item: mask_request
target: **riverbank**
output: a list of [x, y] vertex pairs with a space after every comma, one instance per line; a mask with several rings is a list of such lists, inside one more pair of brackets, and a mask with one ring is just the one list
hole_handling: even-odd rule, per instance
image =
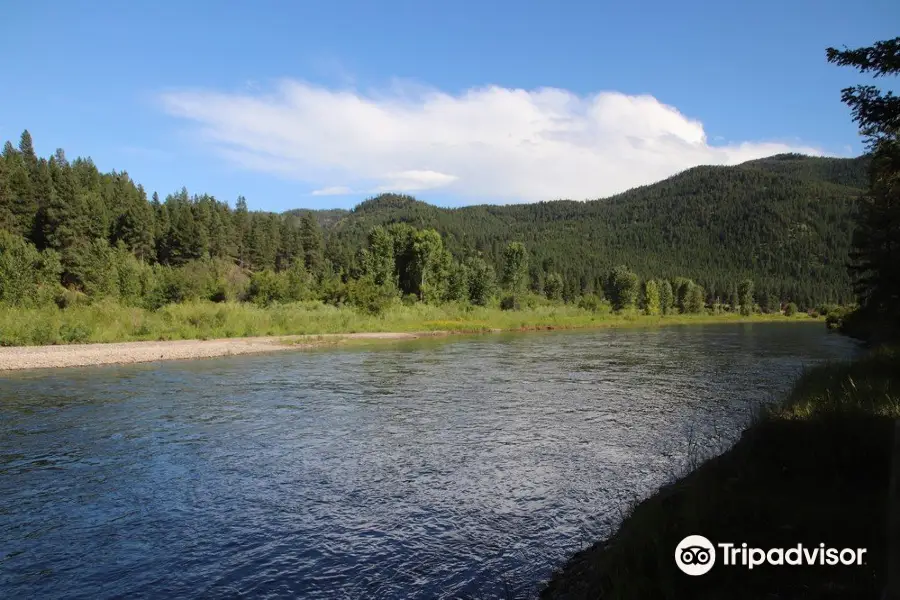
[[378, 316], [361, 314], [349, 308], [337, 308], [320, 304], [290, 305], [264, 309], [244, 304], [195, 303], [171, 306], [157, 312], [111, 305], [98, 305], [68, 309], [0, 310], [0, 371], [37, 368], [101, 365], [259, 353], [377, 340], [400, 340], [439, 335], [566, 329], [643, 327], [729, 323], [775, 322], [813, 322], [806, 314], [791, 316], [758, 314], [747, 316], [737, 314], [648, 316], [639, 314], [601, 314], [570, 306], [550, 306], [518, 311], [452, 306], [431, 307], [427, 306], [398, 307]]
[[[900, 357], [896, 352], [880, 351], [852, 363], [820, 366], [806, 371], [783, 404], [767, 411], [742, 437], [734, 447], [635, 506], [612, 537], [576, 554], [548, 583], [540, 596], [545, 599], [611, 598], [880, 598], [887, 584], [889, 502], [895, 422], [900, 416]], [[701, 578], [681, 574], [674, 561], [675, 548], [686, 535], [703, 535], [715, 543], [728, 542], [762, 548], [815, 547], [867, 548], [862, 566], [763, 566], [753, 569], [721, 565], [721, 554], [714, 568]]]
[[0, 371], [123, 364], [168, 360], [195, 359], [305, 349], [341, 343], [351, 340], [390, 340], [413, 339], [432, 334], [384, 333], [329, 334], [312, 336], [256, 337], [207, 340], [143, 341], [136, 342], [39, 346], [0, 347]]
[[807, 315], [756, 314], [747, 316], [726, 312], [715, 314], [673, 314], [662, 316], [648, 316], [637, 313], [619, 314], [604, 310], [592, 311], [569, 304], [544, 305], [517, 311], [506, 311], [494, 308], [450, 304], [435, 306], [421, 304], [393, 306], [380, 315], [365, 314], [350, 307], [337, 307], [317, 302], [305, 302], [263, 307], [247, 303], [218, 303], [199, 301], [169, 305], [154, 311], [104, 302], [61, 309], [54, 306], [29, 309], [0, 306], [0, 346], [14, 346], [233, 338], [291, 335], [343, 334], [365, 332], [399, 332], [410, 333], [426, 331], [485, 332], [496, 330], [559, 329], [610, 326], [651, 326], [668, 324], [810, 320]]

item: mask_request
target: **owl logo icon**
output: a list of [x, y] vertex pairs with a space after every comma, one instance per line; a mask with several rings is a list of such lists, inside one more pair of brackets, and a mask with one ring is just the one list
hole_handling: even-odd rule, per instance
[[677, 546], [675, 552], [675, 562], [679, 569], [686, 574], [692, 576], [698, 576], [707, 573], [715, 563], [715, 547], [707, 538], [697, 535], [690, 535], [683, 539]]

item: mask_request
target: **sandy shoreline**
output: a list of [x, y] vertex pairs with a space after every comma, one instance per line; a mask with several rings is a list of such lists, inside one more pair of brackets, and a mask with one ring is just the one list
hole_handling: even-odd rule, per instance
[[41, 346], [0, 347], [0, 371], [138, 363], [168, 360], [208, 358], [222, 356], [252, 354], [310, 348], [349, 339], [373, 339], [398, 340], [443, 335], [448, 332], [399, 333], [393, 332], [359, 333], [235, 338], [204, 340], [149, 341]]

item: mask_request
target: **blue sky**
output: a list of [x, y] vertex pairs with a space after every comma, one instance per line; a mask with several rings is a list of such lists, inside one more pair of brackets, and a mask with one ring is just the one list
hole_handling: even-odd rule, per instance
[[729, 164], [788, 149], [850, 156], [862, 152], [859, 139], [839, 96], [841, 87], [862, 81], [853, 71], [828, 65], [823, 58], [826, 45], [858, 46], [898, 35], [900, 3], [893, 1], [836, 2], [832, 1], [690, 2], [394, 2], [270, 2], [111, 2], [9, 3], [0, 26], [6, 48], [0, 102], [0, 137], [15, 140], [28, 127], [43, 156], [62, 146], [70, 156], [90, 155], [102, 170], [126, 170], [139, 182], [163, 195], [185, 186], [193, 193], [207, 192], [232, 203], [239, 193], [256, 209], [349, 207], [382, 190], [403, 191], [442, 205], [600, 197], [703, 163]]

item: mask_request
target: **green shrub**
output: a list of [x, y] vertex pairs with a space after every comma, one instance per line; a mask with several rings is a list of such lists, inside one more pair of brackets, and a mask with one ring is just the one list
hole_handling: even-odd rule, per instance
[[403, 305], [409, 307], [414, 306], [418, 301], [418, 297], [414, 294], [410, 293], [402, 296], [401, 301]]
[[377, 285], [371, 276], [366, 276], [356, 280], [353, 280], [347, 284], [348, 302], [366, 314], [375, 315], [380, 315], [391, 305], [396, 297], [395, 289], [390, 284]]
[[91, 330], [85, 323], [72, 323], [64, 322], [59, 329], [59, 336], [62, 342], [67, 343], [81, 343], [87, 341], [91, 334]]
[[505, 311], [512, 310], [521, 310], [521, 305], [519, 296], [513, 295], [507, 295], [502, 298], [500, 304], [500, 308]]
[[35, 247], [18, 236], [0, 230], [0, 303], [16, 306], [32, 306], [48, 304], [63, 290], [58, 281], [62, 269], [58, 254], [52, 251], [39, 252]]
[[798, 305], [790, 301], [785, 308], [784, 312], [785, 316], [794, 316], [798, 311]]
[[578, 301], [578, 307], [591, 312], [601, 314], [608, 314], [611, 312], [612, 308], [610, 304], [595, 294], [584, 294]]
[[253, 274], [251, 277], [247, 296], [248, 300], [260, 306], [268, 306], [275, 303], [284, 301], [287, 297], [287, 288], [285, 278], [281, 277], [273, 271], [267, 269]]

